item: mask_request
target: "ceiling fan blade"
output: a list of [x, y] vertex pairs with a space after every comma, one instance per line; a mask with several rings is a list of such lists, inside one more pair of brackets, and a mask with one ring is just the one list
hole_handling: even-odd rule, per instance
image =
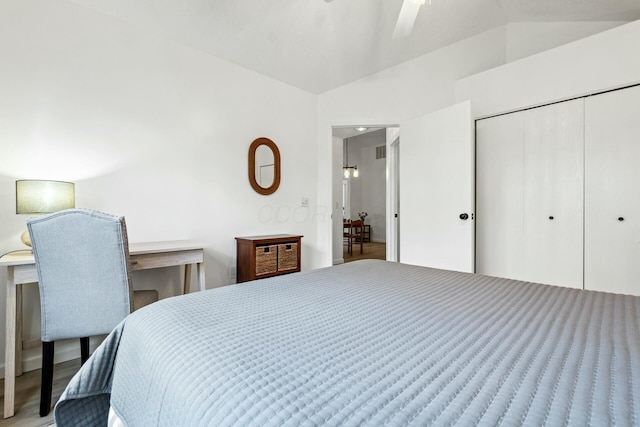
[[404, 0], [396, 24], [392, 38], [395, 39], [405, 37], [411, 33], [413, 26], [421, 5], [424, 5], [424, 0]]

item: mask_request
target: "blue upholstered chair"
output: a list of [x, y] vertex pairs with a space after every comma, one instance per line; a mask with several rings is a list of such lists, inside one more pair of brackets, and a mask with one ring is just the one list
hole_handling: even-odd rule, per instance
[[30, 235], [38, 274], [41, 305], [42, 373], [40, 415], [45, 416], [50, 412], [53, 372], [54, 341], [80, 337], [82, 364], [89, 358], [89, 337], [108, 333], [133, 310], [158, 300], [158, 291], [132, 291], [129, 269], [129, 256], [126, 227], [124, 218], [83, 209], [70, 209], [27, 221], [27, 225]]

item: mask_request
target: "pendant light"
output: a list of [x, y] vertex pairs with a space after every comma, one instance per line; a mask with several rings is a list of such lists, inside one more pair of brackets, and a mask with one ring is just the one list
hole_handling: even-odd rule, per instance
[[349, 177], [350, 179], [351, 171], [349, 170], [353, 169], [353, 175], [354, 179], [359, 177], [359, 173], [357, 167], [358, 166], [349, 166], [348, 157], [348, 146], [349, 138], [346, 138], [345, 149], [346, 153], [345, 158], [345, 166], [343, 166], [343, 170], [344, 178], [348, 179]]

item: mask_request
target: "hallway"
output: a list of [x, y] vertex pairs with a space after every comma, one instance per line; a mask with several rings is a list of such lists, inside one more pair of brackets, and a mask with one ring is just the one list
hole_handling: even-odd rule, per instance
[[364, 253], [360, 254], [360, 248], [359, 244], [354, 243], [353, 248], [353, 255], [350, 255], [347, 251], [347, 247], [346, 242], [343, 246], [343, 257], [345, 263], [354, 261], [362, 259], [377, 259], [386, 260], [386, 244], [384, 243], [373, 242], [367, 243], [366, 241], [363, 245], [363, 252]]

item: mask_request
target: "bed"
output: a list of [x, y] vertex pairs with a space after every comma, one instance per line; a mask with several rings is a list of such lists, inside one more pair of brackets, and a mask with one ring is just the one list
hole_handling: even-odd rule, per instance
[[160, 425], [171, 426], [267, 426], [542, 425], [638, 425], [640, 421], [640, 297], [572, 289], [373, 260], [367, 260], [240, 284], [163, 300], [131, 314], [107, 338], [72, 380], [54, 409], [58, 427], [105, 424], [110, 409], [126, 427]]

